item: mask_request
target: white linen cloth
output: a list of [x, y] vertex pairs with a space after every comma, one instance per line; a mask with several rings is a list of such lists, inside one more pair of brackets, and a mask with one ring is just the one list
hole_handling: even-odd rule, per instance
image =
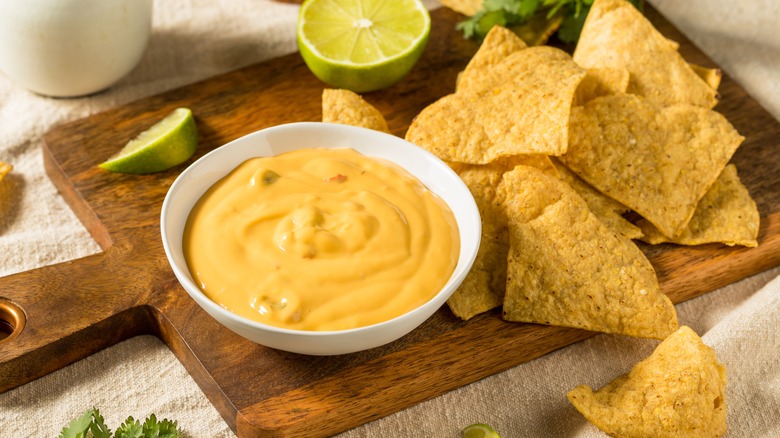
[[[14, 164], [14, 170], [0, 186], [0, 276], [93, 254], [100, 251], [43, 172], [40, 138], [56, 123], [73, 120], [231, 70], [295, 51], [295, 23], [298, 6], [258, 0], [168, 0], [155, 2], [152, 39], [140, 65], [117, 85], [97, 95], [74, 99], [50, 99], [20, 89], [0, 73], [0, 160]], [[565, 392], [581, 383], [599, 388], [651, 353], [657, 342], [616, 336], [600, 335], [341, 434], [346, 437], [422, 436], [457, 437], [461, 428], [476, 421], [491, 424], [505, 437], [603, 437], [566, 401]], [[146, 336], [133, 338], [0, 396], [0, 436], [55, 437], [67, 422], [92, 406], [98, 407], [113, 430], [128, 416], [142, 419], [151, 414], [176, 420], [189, 437], [229, 437], [234, 435], [172, 353], [157, 338]], [[728, 371], [728, 437], [780, 437], [780, 333], [780, 268], [775, 268], [676, 306], [681, 324], [689, 325], [715, 350]], [[738, 2], [723, 0], [649, 0], [659, 10], [776, 117], [780, 119], [780, 34], [775, 27], [780, 18], [780, 3], [773, 0]]]

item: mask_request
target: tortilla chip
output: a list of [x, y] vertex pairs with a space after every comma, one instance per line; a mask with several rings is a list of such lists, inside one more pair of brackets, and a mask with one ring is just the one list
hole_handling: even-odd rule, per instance
[[688, 438], [721, 437], [727, 431], [726, 410], [726, 369], [717, 359], [715, 351], [704, 343], [690, 328], [683, 326], [661, 343], [649, 357], [635, 365], [628, 374], [617, 378], [596, 392], [586, 385], [576, 387], [567, 394], [569, 400], [588, 420], [610, 436], [625, 437]]
[[558, 162], [555, 162], [560, 178], [564, 181], [580, 195], [587, 204], [590, 210], [604, 225], [615, 233], [620, 234], [629, 239], [637, 239], [643, 236], [643, 234], [639, 227], [633, 224], [621, 215], [630, 211], [628, 208], [611, 198], [603, 194], [588, 184], [573, 172]]
[[722, 79], [722, 70], [715, 68], [709, 68], [694, 64], [689, 64], [695, 73], [700, 77], [714, 90], [718, 89]]
[[440, 3], [444, 6], [454, 11], [470, 17], [474, 15], [482, 9], [483, 0], [440, 0]]
[[482, 235], [480, 247], [472, 268], [460, 286], [447, 302], [452, 312], [461, 319], [467, 320], [476, 315], [500, 306], [503, 302], [506, 283], [506, 265], [509, 248], [508, 226], [507, 219], [501, 206], [499, 185], [505, 172], [521, 164], [535, 167], [550, 175], [557, 176], [557, 170], [548, 157], [543, 155], [514, 156], [488, 165], [475, 165], [456, 163], [449, 163], [469, 188], [476, 201], [482, 221]]
[[465, 83], [469, 84], [485, 74], [486, 69], [494, 67], [503, 61], [508, 56], [516, 52], [527, 48], [527, 45], [515, 33], [504, 27], [500, 26], [493, 26], [481, 44], [478, 50], [469, 62], [463, 72], [460, 73], [457, 80], [456, 89], [461, 89], [465, 79]]
[[583, 68], [626, 68], [631, 76], [628, 92], [643, 96], [654, 102], [664, 105], [687, 103], [710, 108], [714, 107], [718, 101], [717, 92], [698, 76], [677, 50], [677, 43], [672, 43], [657, 31], [646, 17], [626, 0], [596, 0], [593, 4], [584, 24], [573, 58]]
[[477, 121], [478, 115], [474, 107], [477, 103], [477, 99], [469, 96], [465, 97], [461, 94], [450, 94], [438, 100], [421, 111], [413, 120], [405, 136], [406, 140], [427, 150], [443, 160], [450, 162], [485, 164], [491, 162], [483, 156], [483, 146], [493, 144], [488, 138], [483, 128]]
[[[484, 93], [488, 95], [499, 93], [501, 87], [516, 83], [529, 83], [534, 82], [544, 87], [549, 91], [555, 91], [549, 80], [544, 80], [546, 75], [552, 75], [558, 79], [565, 80], [573, 75], [578, 85], [587, 73], [575, 64], [567, 53], [559, 49], [547, 45], [516, 50], [495, 63], [491, 64], [496, 58], [488, 57], [501, 55], [496, 53], [482, 54], [481, 62], [465, 69], [458, 82], [457, 92]], [[511, 47], [505, 47], [504, 50], [511, 50]]]
[[349, 90], [341, 89], [324, 89], [322, 97], [322, 112], [323, 122], [336, 123], [361, 127], [389, 133], [388, 126], [384, 117], [375, 107], [368, 103], [359, 95]]
[[540, 154], [531, 154], [529, 155], [520, 155], [511, 157], [511, 160], [514, 164], [510, 170], [519, 165], [529, 166], [540, 170], [548, 175], [558, 178], [560, 177], [557, 167], [549, 156]]
[[683, 231], [692, 217], [698, 203], [716, 179], [744, 139], [721, 114], [698, 106], [682, 104], [661, 108], [638, 96], [621, 94], [600, 97], [572, 110], [568, 152], [559, 158], [565, 165], [598, 190], [636, 212], [652, 223], [665, 235], [674, 237]]
[[654, 269], [644, 255], [633, 242], [610, 231], [590, 211], [586, 203], [564, 182], [529, 166], [518, 166], [504, 175], [504, 207], [509, 218], [510, 251], [508, 256], [507, 281], [503, 311], [505, 320], [563, 326], [625, 335], [663, 339], [678, 328], [675, 309], [668, 297], [661, 292]]
[[592, 68], [587, 70], [587, 73], [577, 89], [574, 99], [574, 106], [583, 105], [594, 98], [607, 95], [625, 93], [628, 87], [630, 76], [627, 69], [607, 68]]
[[574, 93], [585, 72], [574, 64], [566, 52], [550, 47], [533, 47], [515, 52], [473, 82], [467, 82], [467, 77], [461, 78], [462, 89], [431, 104], [415, 117], [406, 135], [407, 140], [430, 151], [445, 161], [475, 164], [486, 164], [501, 158], [515, 155], [536, 154], [559, 155], [565, 152], [568, 144], [568, 118]]
[[530, 154], [526, 155], [518, 155], [507, 157], [485, 165], [477, 165], [453, 162], [447, 163], [455, 172], [459, 174], [466, 171], [472, 171], [476, 169], [485, 169], [502, 170], [506, 172], [511, 170], [518, 165], [522, 165], [534, 167], [552, 176], [559, 177], [558, 168], [549, 156], [541, 154]]
[[638, 224], [646, 235], [641, 240], [651, 244], [671, 242], [683, 245], [696, 245], [717, 242], [723, 243], [730, 246], [739, 245], [750, 247], [756, 247], [760, 218], [758, 210], [746, 187], [740, 182], [735, 165], [729, 163], [699, 203], [691, 220], [683, 232], [673, 239], [667, 238], [646, 220], [640, 220]]
[[509, 166], [505, 161], [487, 165], [472, 165], [454, 164], [453, 168], [469, 188], [477, 204], [482, 222], [482, 237], [477, 256], [471, 269], [462, 283], [449, 299], [447, 303], [452, 312], [461, 319], [467, 320], [476, 315], [500, 306], [503, 301], [506, 278], [506, 259], [509, 248], [508, 239], [507, 221], [497, 202], [497, 189], [503, 174]]
[[5, 176], [11, 171], [12, 171], [13, 167], [11, 164], [1, 161], [0, 162], [0, 181], [2, 181]]

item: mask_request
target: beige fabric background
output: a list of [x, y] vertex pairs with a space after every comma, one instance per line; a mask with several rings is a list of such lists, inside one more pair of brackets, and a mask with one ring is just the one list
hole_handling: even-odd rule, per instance
[[[42, 135], [55, 123], [73, 120], [144, 97], [296, 50], [294, 30], [297, 6], [258, 0], [167, 0], [155, 2], [154, 29], [148, 50], [140, 65], [120, 83], [100, 94], [80, 99], [49, 99], [21, 90], [0, 74], [0, 160], [11, 162], [16, 167], [0, 187], [0, 276], [89, 255], [99, 250], [44, 174], [40, 151]], [[600, 387], [652, 352], [657, 342], [601, 335], [342, 434], [346, 437], [428, 436], [457, 437], [462, 427], [474, 422], [489, 422], [505, 437], [604, 437], [567, 403], [564, 393], [580, 383]], [[227, 437], [234, 436], [188, 374], [165, 345], [153, 337], [138, 337], [117, 345], [52, 374], [0, 396], [0, 436], [54, 437], [71, 418], [96, 405], [114, 429], [129, 415], [142, 418], [151, 413], [178, 420], [189, 437]], [[729, 437], [780, 437], [780, 331], [780, 267], [750, 278], [677, 306], [681, 324], [690, 325], [717, 353], [728, 368]], [[731, 0], [649, 0], [776, 117], [780, 117], [780, 34], [775, 26], [780, 20], [780, 3], [774, 0], [738, 2]]]

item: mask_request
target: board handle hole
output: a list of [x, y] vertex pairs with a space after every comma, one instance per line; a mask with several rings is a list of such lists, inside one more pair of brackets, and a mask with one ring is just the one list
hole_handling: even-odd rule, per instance
[[6, 299], [0, 297], [0, 343], [8, 341], [19, 335], [24, 328], [26, 321], [26, 317], [24, 312], [21, 307]]

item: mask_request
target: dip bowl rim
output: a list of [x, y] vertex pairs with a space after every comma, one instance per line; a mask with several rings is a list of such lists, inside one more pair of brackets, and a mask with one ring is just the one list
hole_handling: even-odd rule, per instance
[[[313, 355], [333, 355], [350, 353], [381, 346], [401, 337], [418, 327], [442, 306], [463, 281], [474, 263], [481, 241], [481, 218], [475, 201], [467, 186], [449, 166], [433, 154], [397, 136], [364, 128], [347, 125], [321, 122], [294, 122], [264, 128], [233, 140], [206, 153], [181, 172], [170, 186], [163, 202], [160, 217], [161, 236], [166, 257], [179, 283], [198, 305], [221, 324], [254, 343], [289, 352]], [[237, 315], [211, 300], [194, 282], [185, 261], [182, 246], [184, 224], [192, 207], [208, 188], [243, 161], [253, 157], [274, 155], [292, 150], [310, 147], [339, 148], [352, 148], [365, 155], [390, 161], [402, 167], [421, 181], [447, 204], [455, 216], [460, 240], [460, 252], [457, 266], [446, 284], [427, 302], [408, 312], [383, 322], [344, 330], [314, 331], [283, 328], [266, 324]], [[296, 144], [280, 144], [298, 136], [302, 139]]]

